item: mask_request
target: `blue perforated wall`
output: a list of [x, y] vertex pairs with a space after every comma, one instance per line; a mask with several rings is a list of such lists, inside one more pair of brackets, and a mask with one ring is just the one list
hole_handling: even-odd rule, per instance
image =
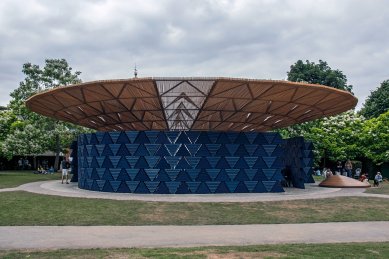
[[312, 176], [313, 170], [313, 146], [311, 142], [305, 141], [303, 137], [297, 137], [284, 140], [283, 148], [285, 151], [285, 158], [284, 163], [287, 168], [291, 170], [292, 176], [292, 182], [294, 187], [299, 188], [305, 188], [303, 183], [313, 183], [315, 182]]
[[180, 131], [128, 131], [126, 132], [102, 132], [80, 135], [78, 139], [78, 159], [79, 187], [84, 189], [109, 192], [174, 194], [183, 193], [238, 193], [283, 192], [281, 170], [284, 166], [285, 152], [284, 142], [278, 133], [251, 133]]

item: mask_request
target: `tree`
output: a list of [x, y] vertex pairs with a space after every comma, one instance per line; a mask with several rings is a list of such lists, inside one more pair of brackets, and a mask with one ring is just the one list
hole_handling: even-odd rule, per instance
[[312, 141], [314, 145], [315, 159], [315, 164], [319, 163], [322, 157], [334, 161], [339, 160], [354, 159], [364, 155], [364, 147], [361, 143], [361, 138], [365, 119], [353, 111], [349, 111], [338, 115], [309, 122], [308, 122], [281, 130], [280, 133], [286, 138], [298, 136], [302, 136], [306, 139]]
[[[17, 89], [10, 94], [12, 98], [9, 107], [18, 120], [19, 128], [12, 131], [3, 142], [8, 145], [2, 145], [3, 152], [9, 155], [20, 155], [35, 154], [49, 150], [56, 152], [55, 168], [58, 168], [59, 158], [59, 154], [64, 146], [64, 144], [69, 145], [69, 136], [74, 136], [79, 132], [85, 131], [83, 127], [78, 127], [73, 125], [48, 118], [35, 113], [28, 110], [25, 105], [25, 100], [40, 91], [71, 84], [80, 83], [79, 75], [82, 73], [78, 71], [73, 73], [71, 68], [65, 59], [45, 59], [45, 65], [42, 69], [37, 65], [29, 63], [24, 64], [22, 71], [26, 76]], [[25, 141], [26, 149], [19, 148], [19, 139]], [[14, 152], [11, 152], [10, 147], [15, 147]]]
[[363, 128], [363, 133], [361, 138], [362, 146], [364, 147], [365, 155], [367, 158], [371, 159], [374, 163], [379, 164], [386, 162], [389, 162], [389, 110], [375, 118], [366, 121]]
[[370, 96], [367, 98], [363, 107], [360, 112], [360, 114], [369, 119], [371, 118], [375, 118], [389, 110], [389, 80], [384, 80], [381, 84], [376, 90], [371, 92]]
[[319, 60], [319, 63], [317, 64], [308, 60], [307, 59], [305, 64], [302, 60], [298, 60], [297, 62], [290, 67], [290, 71], [287, 73], [289, 81], [298, 82], [305, 82], [313, 84], [319, 84], [332, 87], [343, 90], [348, 90], [346, 91], [352, 92], [352, 85], [347, 85], [347, 77], [339, 70], [335, 70], [331, 69], [325, 61]]

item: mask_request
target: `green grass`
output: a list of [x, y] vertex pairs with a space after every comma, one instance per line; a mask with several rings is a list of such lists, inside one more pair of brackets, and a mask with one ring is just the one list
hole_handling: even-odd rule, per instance
[[61, 177], [62, 176], [58, 173], [42, 175], [44, 174], [34, 174], [33, 171], [0, 171], [0, 189], [7, 188], [17, 187], [18, 186], [26, 183], [39, 181], [50, 180], [60, 179]]
[[[374, 187], [366, 189], [365, 193], [381, 194], [385, 194], [389, 195], [389, 182], [384, 182], [380, 184], [378, 188], [374, 188]], [[372, 187], [373, 185], [373, 181], [371, 181]]]
[[389, 199], [379, 198], [363, 198], [363, 203], [360, 197], [340, 197], [334, 198], [268, 202], [228, 203], [223, 202], [217, 203], [182, 203], [131, 201], [123, 201], [96, 199], [75, 198], [43, 195], [19, 191], [0, 193], [0, 225], [6, 226], [11, 225], [185, 225], [242, 224], [296, 223], [355, 221], [378, 221], [389, 220]]
[[41, 259], [50, 258], [113, 258], [200, 258], [338, 258], [389, 258], [389, 242], [384, 243], [350, 243], [328, 244], [288, 244], [266, 245], [244, 246], [203, 247], [191, 248], [160, 248], [156, 249], [144, 248], [110, 249], [80, 249], [74, 250], [70, 249], [38, 251], [0, 251], [0, 258], [37, 258]]

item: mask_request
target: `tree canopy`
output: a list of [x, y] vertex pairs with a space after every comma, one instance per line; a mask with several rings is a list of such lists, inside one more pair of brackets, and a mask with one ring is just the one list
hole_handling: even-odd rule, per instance
[[372, 91], [370, 95], [366, 100], [363, 107], [360, 112], [364, 117], [369, 118], [375, 118], [388, 111], [389, 109], [389, 80], [385, 80], [376, 90]]
[[29, 63], [24, 64], [22, 71], [25, 75], [25, 79], [20, 83], [19, 87], [10, 94], [12, 98], [9, 105], [9, 110], [1, 112], [6, 115], [3, 119], [6, 130], [0, 137], [1, 144], [0, 149], [2, 154], [9, 159], [16, 155], [20, 155], [24, 156], [38, 154], [47, 151], [53, 151], [57, 153], [56, 163], [58, 163], [58, 155], [60, 151], [69, 146], [71, 141], [81, 132], [89, 130], [67, 123], [54, 120], [40, 115], [30, 111], [26, 108], [25, 103], [26, 99], [40, 91], [81, 82], [79, 71], [74, 72], [65, 59], [45, 59], [45, 65], [42, 69], [37, 65]]
[[352, 92], [352, 85], [347, 85], [347, 78], [342, 71], [338, 70], [331, 69], [325, 61], [319, 60], [319, 63], [317, 64], [308, 60], [307, 59], [305, 63], [301, 60], [299, 60], [290, 67], [290, 71], [287, 73], [289, 81], [298, 82], [305, 82], [313, 84], [319, 84], [328, 86], [347, 91]]

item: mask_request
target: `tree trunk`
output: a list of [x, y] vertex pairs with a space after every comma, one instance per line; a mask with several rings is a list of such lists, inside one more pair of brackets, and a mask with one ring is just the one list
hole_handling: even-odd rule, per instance
[[37, 166], [36, 157], [34, 154], [33, 159], [33, 169], [37, 169]]
[[58, 134], [57, 133], [55, 137], [56, 145], [56, 150], [55, 154], [56, 153], [54, 165], [55, 170], [59, 170], [59, 161], [60, 145], [60, 139]]

